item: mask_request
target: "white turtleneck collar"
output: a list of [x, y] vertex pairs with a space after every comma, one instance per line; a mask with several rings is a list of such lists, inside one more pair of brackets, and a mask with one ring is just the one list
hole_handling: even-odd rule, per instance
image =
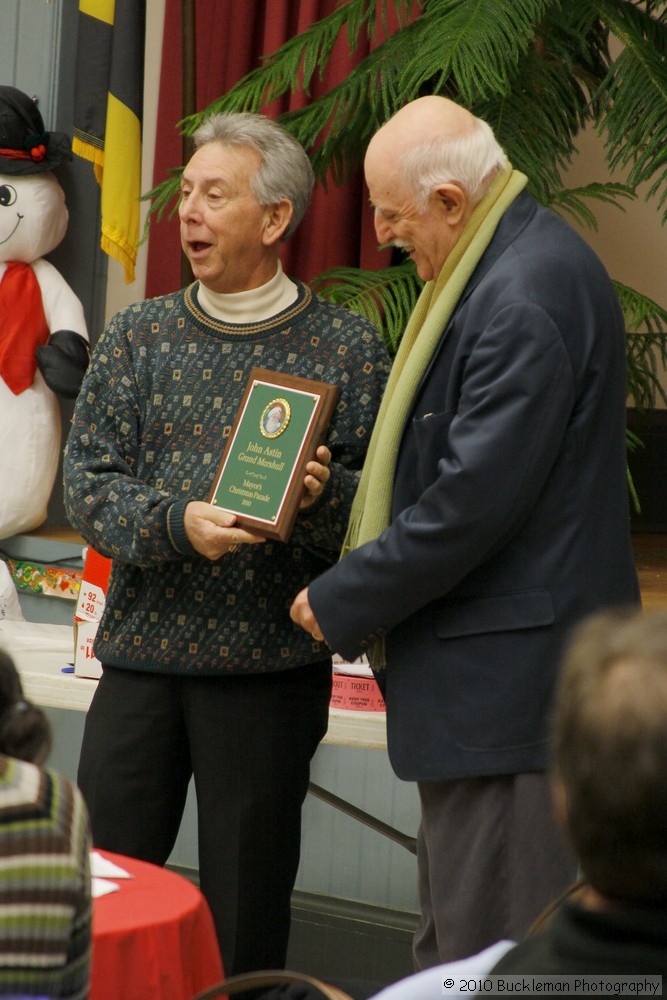
[[217, 293], [207, 288], [200, 281], [197, 291], [197, 296], [200, 307], [213, 318], [232, 324], [248, 324], [266, 321], [285, 309], [298, 298], [298, 289], [295, 283], [285, 275], [279, 260], [276, 275], [260, 287], [236, 293]]

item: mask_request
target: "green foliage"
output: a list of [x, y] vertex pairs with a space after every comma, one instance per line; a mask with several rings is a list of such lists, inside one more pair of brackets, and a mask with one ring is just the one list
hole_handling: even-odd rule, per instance
[[[667, 217], [667, 0], [416, 0], [348, 0], [266, 58], [225, 94], [181, 124], [185, 133], [192, 134], [204, 116], [216, 111], [260, 111], [274, 99], [300, 91], [309, 98], [305, 106], [282, 116], [281, 121], [307, 147], [320, 182], [339, 184], [358, 168], [371, 135], [401, 106], [419, 95], [435, 92], [459, 101], [490, 123], [514, 165], [529, 176], [529, 190], [539, 201], [593, 229], [597, 222], [590, 201], [617, 205], [635, 196], [641, 184]], [[323, 295], [359, 311], [381, 325], [390, 350], [394, 351], [421, 285], [409, 260], [397, 266], [374, 272], [339, 267], [319, 276], [313, 284]], [[617, 286], [628, 328], [628, 374], [631, 394], [638, 408], [652, 406], [657, 398], [666, 399], [658, 377], [666, 362], [666, 311], [618, 282]], [[564, 189], [561, 177], [575, 159], [577, 136], [587, 124], [597, 129], [604, 140], [609, 174], [617, 167], [627, 172], [627, 184], [596, 182], [580, 189]], [[316, 98], [312, 97], [313, 80], [322, 78], [336, 41], [344, 31], [350, 51], [369, 50], [344, 80]], [[145, 197], [151, 200], [150, 214], [162, 215], [176, 204], [179, 170]], [[390, 11], [398, 16], [400, 29], [388, 35], [385, 22]], [[385, 28], [381, 40], [376, 35], [377, 17]]]
[[535, 35], [535, 27], [554, 4], [547, 0], [432, 0], [424, 5], [424, 13], [411, 27], [415, 37], [413, 46], [419, 56], [402, 65], [398, 78], [404, 102], [424, 92], [441, 93], [454, 85], [459, 100], [468, 107], [497, 95], [506, 96], [513, 88], [517, 70], [531, 49]]
[[629, 394], [638, 410], [646, 410], [654, 407], [658, 398], [667, 406], [667, 393], [660, 382], [660, 371], [667, 369], [667, 311], [649, 298], [619, 282], [613, 282], [624, 313], [627, 333], [628, 381]]
[[597, 183], [592, 183], [580, 188], [562, 189], [552, 193], [547, 202], [553, 210], [563, 215], [569, 214], [580, 226], [597, 230], [597, 219], [590, 207], [582, 199], [587, 197], [611, 205], [624, 211], [624, 206], [620, 203], [619, 198], [635, 199], [636, 195], [633, 189], [623, 184], [609, 183], [605, 184]]
[[[633, 186], [653, 181], [648, 197], [658, 197], [658, 205], [663, 208], [663, 223], [667, 220], [667, 26], [664, 3], [644, 4], [608, 0], [601, 3], [610, 29], [623, 44], [623, 49], [600, 86], [597, 95], [602, 107], [598, 129], [607, 135], [606, 144], [610, 168], [629, 168], [628, 181]], [[653, 19], [649, 14], [652, 7], [657, 14]]]
[[339, 267], [327, 270], [310, 282], [316, 292], [331, 301], [359, 313], [367, 318], [382, 330], [390, 355], [394, 355], [404, 329], [406, 318], [412, 311], [423, 285], [416, 273], [413, 261], [409, 259], [398, 265], [374, 271], [350, 267]]

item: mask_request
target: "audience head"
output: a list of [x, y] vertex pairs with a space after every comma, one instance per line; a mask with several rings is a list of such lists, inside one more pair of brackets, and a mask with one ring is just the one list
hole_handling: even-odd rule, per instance
[[412, 101], [399, 110], [371, 139], [365, 158], [365, 175], [375, 213], [376, 232], [380, 243], [392, 243], [412, 253], [420, 277], [427, 281], [435, 278], [461, 234], [474, 208], [482, 199], [499, 171], [509, 164], [489, 125], [461, 106], [444, 97], [430, 96]]
[[565, 656], [556, 703], [554, 737], [555, 771], [558, 795], [569, 834], [589, 884], [608, 901], [636, 907], [667, 904], [667, 611], [600, 613], [587, 620], [574, 634]]
[[275, 121], [263, 115], [250, 113], [220, 113], [209, 116], [194, 132], [195, 150], [213, 141], [229, 147], [246, 147], [255, 151], [259, 160], [259, 166], [250, 177], [250, 185], [259, 205], [268, 206], [287, 200], [292, 206], [292, 217], [282, 237], [283, 241], [289, 238], [297, 228], [307, 209], [315, 182], [313, 168], [303, 147], [288, 131]]
[[24, 698], [19, 675], [9, 655], [0, 649], [0, 753], [7, 756], [42, 765], [50, 753], [52, 738], [50, 724], [44, 712]]

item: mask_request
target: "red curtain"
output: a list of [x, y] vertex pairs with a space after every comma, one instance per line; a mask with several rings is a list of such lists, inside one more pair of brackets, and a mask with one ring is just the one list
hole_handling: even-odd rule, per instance
[[[263, 56], [273, 53], [284, 42], [333, 11], [340, 0], [195, 0], [196, 73], [195, 98], [197, 111], [204, 108], [260, 64]], [[388, 265], [388, 254], [378, 252], [362, 176], [360, 171], [342, 188], [318, 185], [307, 213], [295, 235], [284, 246], [281, 255], [286, 273], [305, 281], [331, 267], [344, 264], [372, 268]], [[177, 124], [182, 117], [182, 0], [166, 0], [165, 21], [153, 185], [167, 178], [170, 169], [183, 164], [182, 138]], [[181, 286], [181, 256], [177, 216], [170, 220], [152, 221], [148, 255], [147, 296], [164, 294]], [[368, 46], [350, 54], [344, 31], [336, 44], [322, 81], [316, 76], [311, 87], [312, 99], [344, 79], [356, 63], [367, 54]], [[299, 92], [262, 110], [271, 116], [303, 106], [309, 99]], [[378, 40], [384, 37], [378, 25]]]

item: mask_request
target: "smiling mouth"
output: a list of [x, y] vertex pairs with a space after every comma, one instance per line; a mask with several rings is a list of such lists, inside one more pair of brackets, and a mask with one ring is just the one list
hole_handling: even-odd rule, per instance
[[13, 236], [21, 222], [24, 217], [17, 212], [17, 221], [14, 227], [8, 235], [4, 239], [0, 240], [0, 245], [6, 243]]

